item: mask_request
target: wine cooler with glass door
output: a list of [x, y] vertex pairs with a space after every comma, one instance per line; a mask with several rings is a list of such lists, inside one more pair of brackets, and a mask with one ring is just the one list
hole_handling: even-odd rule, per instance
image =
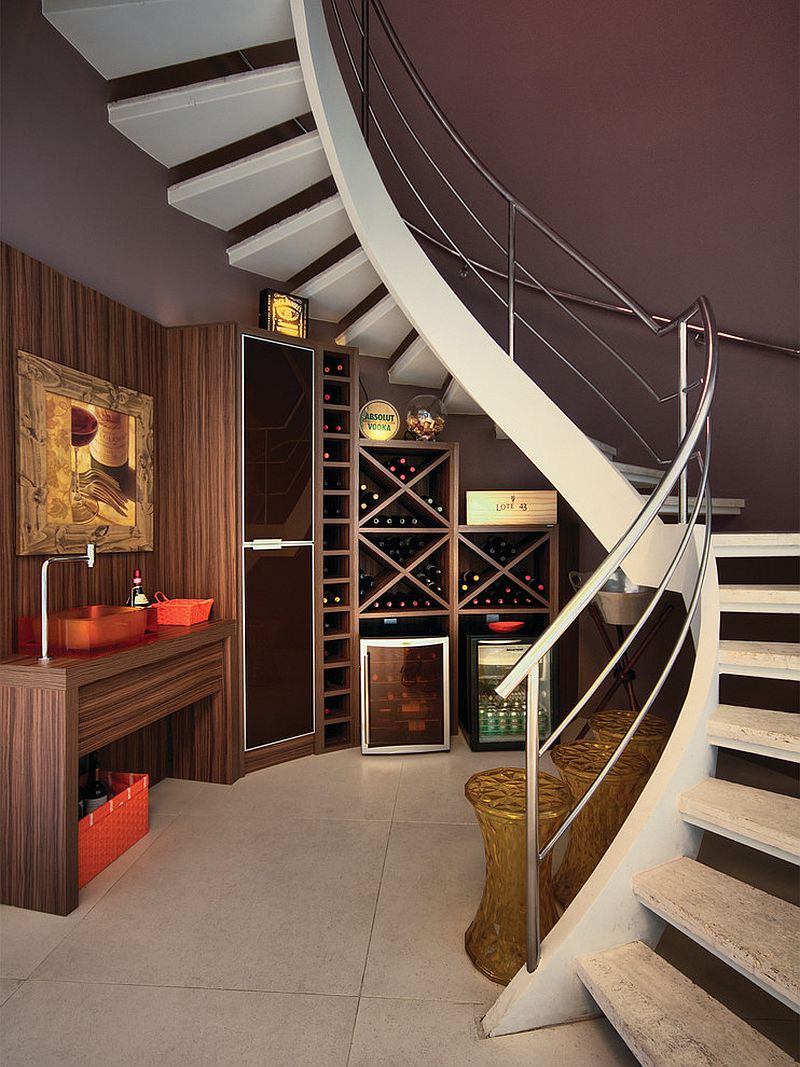
[[425, 637], [363, 638], [360, 643], [362, 752], [366, 754], [388, 754], [415, 752], [445, 751], [450, 749], [449, 638], [445, 636], [423, 636]]
[[[460, 712], [461, 724], [474, 751], [524, 749], [526, 727], [528, 682], [526, 678], [504, 701], [496, 692], [496, 688], [522, 656], [534, 644], [530, 637], [509, 638], [471, 634], [466, 637], [467, 660]], [[556, 688], [555, 649], [545, 655], [540, 667], [539, 700], [539, 734], [542, 741], [549, 736], [555, 724], [554, 719], [557, 697]]]

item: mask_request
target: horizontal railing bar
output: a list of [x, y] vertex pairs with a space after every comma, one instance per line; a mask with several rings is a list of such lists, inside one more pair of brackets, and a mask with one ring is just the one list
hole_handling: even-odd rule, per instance
[[549, 749], [579, 714], [612, 671], [616, 663], [628, 650], [658, 605], [687, 548], [704, 502], [705, 489], [708, 479], [708, 465], [710, 453], [710, 445], [707, 439], [706, 446], [706, 455], [701, 481], [697, 491], [696, 501], [675, 555], [654, 594], [641, 616], [604, 668], [577, 703], [553, 731], [540, 748], [540, 757]]
[[[541, 293], [545, 290], [565, 301], [576, 303], [604, 312], [618, 314], [632, 317], [632, 312], [626, 307], [609, 303], [565, 290], [518, 278], [517, 284], [534, 292]], [[789, 356], [800, 357], [800, 348], [795, 348], [759, 339], [718, 330], [718, 336], [726, 341], [764, 349]], [[421, 227], [404, 218], [408, 228], [422, 239], [429, 242], [448, 254], [455, 256], [451, 249]], [[464, 261], [475, 270], [491, 274], [499, 278], [505, 278], [505, 274], [499, 270], [468, 256]], [[696, 324], [687, 323], [687, 329], [700, 341], [703, 336], [703, 327]], [[654, 321], [664, 324], [671, 321], [669, 317], [657, 314], [652, 314]], [[677, 394], [673, 394], [665, 399], [674, 399]]]
[[[587, 804], [621, 757], [645, 716], [657, 698], [682, 648], [695, 614], [706, 571], [710, 551], [711, 537], [711, 522], [706, 524], [701, 562], [686, 617], [672, 651], [652, 691], [629, 729], [602, 770], [553, 836], [539, 854], [539, 863], [544, 860]], [[709, 509], [711, 505], [710, 488], [707, 484], [706, 489]]]

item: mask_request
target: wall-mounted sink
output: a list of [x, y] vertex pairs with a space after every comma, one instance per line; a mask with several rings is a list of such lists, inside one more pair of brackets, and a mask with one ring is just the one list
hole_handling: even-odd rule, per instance
[[[49, 640], [51, 651], [59, 653], [72, 652], [90, 652], [137, 643], [143, 639], [148, 613], [146, 609], [108, 605], [90, 605], [52, 613], [48, 618]], [[33, 623], [34, 634], [37, 643], [41, 636], [41, 622], [36, 618]]]

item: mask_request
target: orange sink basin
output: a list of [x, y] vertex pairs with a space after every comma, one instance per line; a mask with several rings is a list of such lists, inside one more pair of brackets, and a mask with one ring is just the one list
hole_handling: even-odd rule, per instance
[[[109, 605], [90, 605], [52, 613], [48, 618], [49, 645], [52, 653], [79, 652], [90, 652], [138, 643], [143, 639], [148, 614], [147, 609]], [[41, 621], [35, 617], [33, 625], [36, 642], [41, 640]]]

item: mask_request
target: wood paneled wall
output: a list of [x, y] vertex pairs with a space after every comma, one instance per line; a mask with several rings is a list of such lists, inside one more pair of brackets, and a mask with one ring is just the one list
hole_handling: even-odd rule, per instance
[[[0, 586], [0, 657], [10, 654], [15, 643], [15, 621], [18, 616], [35, 614], [39, 609], [39, 579], [42, 557], [16, 557], [15, 387], [16, 351], [20, 349], [151, 395], [159, 397], [159, 369], [162, 359], [165, 330], [157, 323], [59, 273], [5, 244], [0, 248], [2, 279], [2, 354], [0, 358]], [[159, 566], [161, 531], [156, 529], [153, 553], [99, 553], [94, 571], [78, 564], [52, 569], [49, 601], [54, 609], [91, 602], [124, 603], [133, 567], [140, 567], [149, 588], [161, 579]], [[158, 425], [160, 412], [156, 409], [158, 474], [162, 472], [163, 456], [158, 444]]]
[[[16, 617], [38, 613], [41, 557], [16, 557], [15, 378], [16, 351], [21, 349], [153, 396], [156, 458], [154, 552], [142, 553], [100, 553], [93, 572], [78, 564], [51, 570], [50, 604], [53, 610], [88, 603], [124, 603], [134, 567], [140, 567], [149, 593], [162, 588], [170, 597], [214, 596], [216, 618], [236, 617], [239, 564], [237, 517], [238, 468], [236, 444], [237, 378], [237, 327], [233, 324], [167, 328], [75, 281], [7, 245], [0, 245], [2, 284], [0, 378], [0, 659], [15, 651]], [[113, 757], [135, 761], [127, 770], [149, 770], [155, 780], [170, 772], [167, 732], [161, 723], [126, 739]], [[238, 669], [234, 664], [232, 701], [239, 708]], [[238, 663], [238, 640], [233, 640], [233, 653]]]

